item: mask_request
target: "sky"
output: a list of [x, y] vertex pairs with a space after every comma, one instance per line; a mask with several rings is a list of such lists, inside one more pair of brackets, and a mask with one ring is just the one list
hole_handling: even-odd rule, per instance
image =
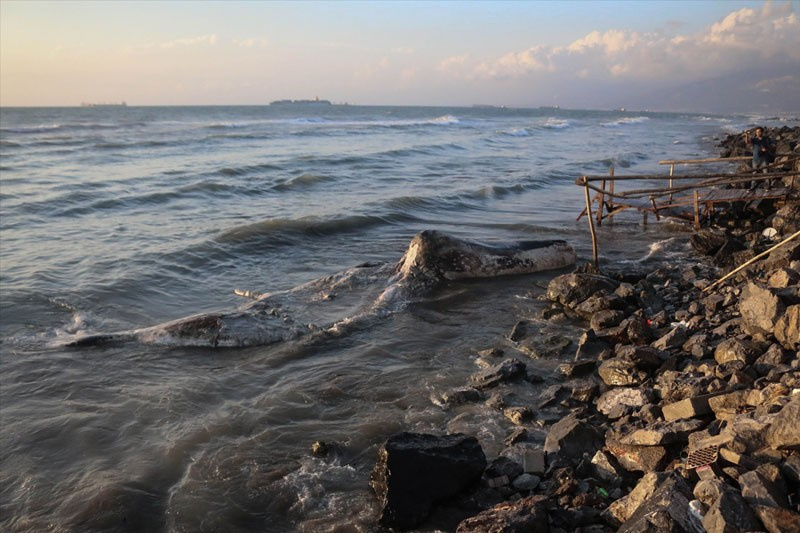
[[519, 107], [555, 106], [590, 109], [619, 108], [709, 112], [800, 112], [800, 0], [774, 1], [721, 0], [623, 1], [291, 1], [72, 1], [0, 0], [0, 106], [74, 106], [86, 102], [126, 102], [130, 105], [261, 105], [277, 99], [324, 98], [339, 104], [465, 106], [477, 104]]

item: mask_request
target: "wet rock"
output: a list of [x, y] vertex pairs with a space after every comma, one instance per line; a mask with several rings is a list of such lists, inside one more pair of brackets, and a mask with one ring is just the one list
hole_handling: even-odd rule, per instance
[[549, 465], [572, 465], [577, 463], [585, 453], [591, 457], [602, 445], [602, 435], [600, 431], [589, 423], [580, 419], [575, 414], [570, 414], [553, 425], [548, 433], [543, 450], [547, 455]]
[[507, 359], [502, 362], [472, 375], [469, 380], [471, 385], [477, 389], [482, 390], [494, 387], [504, 382], [512, 381], [525, 376], [526, 365], [517, 359]]
[[451, 498], [479, 479], [486, 466], [486, 459], [477, 439], [460, 434], [440, 436], [404, 432], [390, 437], [380, 449], [377, 463], [370, 477], [370, 485], [377, 495], [381, 508], [380, 523], [385, 526], [405, 529], [413, 527], [424, 521], [435, 504]]
[[641, 504], [626, 522], [618, 529], [618, 533], [640, 533], [656, 531], [663, 532], [686, 532], [693, 531], [688, 510], [691, 492], [685, 481], [679, 476], [673, 474], [666, 478], [656, 489], [650, 497]]
[[602, 291], [612, 293], [616, 288], [618, 284], [613, 280], [607, 277], [600, 275], [580, 273], [574, 273], [558, 276], [549, 282], [546, 295], [549, 300], [556, 302], [573, 309], [580, 303], [587, 299], [592, 295]]
[[557, 370], [559, 374], [563, 375], [564, 377], [571, 378], [587, 374], [593, 371], [596, 365], [596, 361], [592, 359], [584, 359], [568, 363], [564, 363], [558, 366]]
[[800, 515], [787, 509], [777, 508], [765, 506], [755, 506], [755, 510], [758, 517], [768, 533], [783, 533], [800, 531]]
[[773, 332], [775, 337], [782, 346], [789, 350], [800, 350], [800, 305], [792, 305], [786, 308], [785, 313], [776, 323]]
[[448, 407], [479, 401], [483, 398], [481, 392], [473, 388], [462, 388], [445, 392], [441, 396], [441, 404]]
[[651, 342], [653, 335], [652, 329], [645, 318], [638, 316], [632, 316], [623, 321], [619, 326], [624, 327], [625, 336], [628, 341], [636, 345], [643, 345]]
[[528, 433], [526, 429], [521, 427], [517, 427], [512, 430], [511, 434], [508, 435], [504, 441], [504, 444], [509, 447], [521, 441], [523, 441], [528, 438]]
[[702, 521], [702, 525], [708, 533], [718, 533], [740, 531], [757, 531], [761, 528], [758, 520], [753, 512], [738, 492], [731, 488], [725, 488], [709, 509]]
[[529, 328], [529, 322], [525, 321], [520, 321], [515, 324], [509, 336], [509, 340], [514, 342], [518, 342], [527, 337]]
[[523, 459], [523, 468], [525, 473], [529, 473], [537, 475], [542, 475], [545, 471], [545, 454], [543, 450], [539, 449], [529, 449], [524, 451], [522, 459]]
[[602, 394], [597, 400], [596, 404], [597, 410], [610, 418], [615, 419], [625, 415], [627, 411], [640, 408], [645, 405], [650, 403], [654, 397], [654, 393], [652, 389], [639, 387], [622, 387], [611, 389]]
[[496, 486], [500, 484], [507, 485], [514, 479], [523, 473], [523, 467], [517, 462], [509, 457], [501, 456], [492, 461], [485, 471], [483, 475], [484, 480], [491, 486]]
[[783, 407], [773, 420], [765, 435], [766, 442], [774, 449], [800, 449], [800, 424], [797, 423], [800, 419], [800, 395], [794, 395], [793, 399]]
[[598, 337], [593, 329], [588, 330], [580, 337], [576, 354], [576, 359], [598, 359], [611, 352], [613, 347], [610, 343]]
[[515, 407], [509, 407], [504, 409], [503, 412], [504, 416], [516, 425], [521, 425], [533, 419], [533, 413], [530, 408], [523, 406], [517, 406]]
[[648, 378], [647, 373], [637, 368], [635, 362], [624, 358], [613, 358], [603, 362], [598, 369], [598, 373], [603, 381], [606, 385], [619, 386], [632, 386], [641, 384]]
[[512, 502], [504, 502], [493, 507], [461, 522], [456, 529], [457, 533], [484, 533], [488, 532], [509, 533], [549, 533], [549, 523], [543, 496], [532, 496]]
[[751, 335], [771, 335], [777, 322], [783, 315], [786, 309], [784, 304], [773, 291], [756, 283], [750, 282], [743, 289], [739, 304], [739, 309], [741, 314], [743, 331]]
[[703, 228], [693, 233], [690, 238], [690, 242], [695, 251], [703, 255], [714, 257], [715, 264], [722, 265], [732, 264], [731, 254], [745, 248], [744, 244], [740, 241], [731, 236], [727, 235], [725, 231], [715, 228]]

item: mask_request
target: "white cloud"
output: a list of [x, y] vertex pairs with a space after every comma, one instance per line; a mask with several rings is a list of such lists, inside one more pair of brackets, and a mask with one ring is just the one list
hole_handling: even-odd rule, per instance
[[[789, 3], [776, 4], [768, 1], [760, 10], [744, 8], [731, 13], [702, 32], [668, 37], [661, 33], [643, 33], [620, 29], [593, 31], [565, 47], [537, 46], [518, 52], [510, 52], [491, 60], [473, 64], [470, 75], [461, 76], [488, 79], [527, 79], [535, 76], [540, 79], [544, 72], [562, 80], [573, 78], [604, 80], [619, 79], [650, 81], [665, 80], [682, 81], [740, 71], [763, 65], [765, 61], [775, 59], [800, 61], [800, 20]], [[463, 55], [441, 61], [439, 69], [454, 75], [465, 72], [469, 68]]]
[[236, 46], [246, 48], [263, 47], [267, 47], [270, 43], [268, 39], [262, 38], [247, 38], [249, 39], [238, 40], [234, 39], [233, 42]]
[[216, 34], [209, 34], [211, 35], [206, 35], [188, 38], [182, 38], [159, 44], [160, 48], [167, 49], [179, 47], [187, 47], [201, 45], [216, 45], [218, 38]]

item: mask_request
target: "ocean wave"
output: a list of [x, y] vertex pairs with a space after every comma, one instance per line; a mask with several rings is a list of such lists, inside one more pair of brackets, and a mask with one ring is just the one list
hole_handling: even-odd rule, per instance
[[324, 175], [320, 175], [308, 173], [306, 173], [288, 180], [282, 181], [272, 186], [272, 189], [280, 192], [292, 190], [299, 188], [306, 188], [311, 187], [316, 184], [334, 181], [335, 177]]
[[0, 133], [25, 134], [35, 134], [46, 133], [56, 131], [102, 130], [113, 129], [128, 126], [124, 124], [96, 123], [68, 123], [64, 124], [58, 123], [52, 124], [43, 124], [34, 126], [22, 127], [0, 127]]
[[297, 219], [277, 218], [236, 227], [223, 231], [213, 239], [215, 243], [224, 244], [235, 244], [250, 243], [254, 241], [266, 241], [291, 244], [298, 238], [305, 237], [327, 237], [332, 235], [364, 231], [365, 228], [389, 224], [401, 221], [409, 217], [400, 214], [383, 216], [367, 215], [353, 215], [329, 219], [325, 219], [315, 216], [310, 216]]
[[570, 127], [572, 124], [568, 120], [552, 118], [548, 118], [543, 124], [545, 128], [550, 129], [564, 129]]
[[650, 120], [650, 118], [646, 116], [639, 116], [637, 117], [626, 117], [622, 118], [609, 122], [601, 124], [604, 127], [616, 127], [634, 124], [640, 124], [646, 122]]

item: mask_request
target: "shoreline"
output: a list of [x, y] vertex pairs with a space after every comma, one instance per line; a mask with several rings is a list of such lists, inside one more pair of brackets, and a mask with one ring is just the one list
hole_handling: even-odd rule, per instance
[[[545, 295], [551, 306], [538, 318], [548, 323], [583, 322], [580, 339], [541, 338], [529, 319], [521, 319], [503, 341], [475, 353], [480, 368], [463, 387], [440, 394], [444, 409], [483, 402], [513, 425], [500, 456], [486, 459], [475, 437], [460, 434], [442, 436], [402, 434], [391, 437], [382, 448], [370, 482], [382, 508], [381, 525], [401, 529], [431, 526], [463, 533], [485, 531], [665, 531], [800, 530], [800, 292], [800, 184], [783, 180], [797, 192], [780, 210], [764, 201], [751, 213], [741, 209], [690, 235], [697, 263], [684, 266], [666, 263], [648, 272], [586, 266], [552, 279]], [[555, 377], [529, 374], [524, 358], [564, 358], [576, 344], [574, 359], [558, 364]], [[410, 476], [391, 475], [416, 452], [419, 458], [438, 455], [440, 461]], [[775, 132], [785, 152], [800, 153], [800, 127]], [[722, 275], [783, 240], [787, 242], [753, 265], [712, 288]], [[518, 401], [514, 391], [554, 382], [543, 389], [535, 406]], [[729, 156], [743, 153], [740, 135], [728, 135], [719, 145]], [[475, 472], [458, 487], [445, 486], [438, 480], [462, 478], [466, 464]], [[559, 404], [562, 419], [538, 418], [540, 409]], [[546, 428], [544, 443], [533, 434]]]

